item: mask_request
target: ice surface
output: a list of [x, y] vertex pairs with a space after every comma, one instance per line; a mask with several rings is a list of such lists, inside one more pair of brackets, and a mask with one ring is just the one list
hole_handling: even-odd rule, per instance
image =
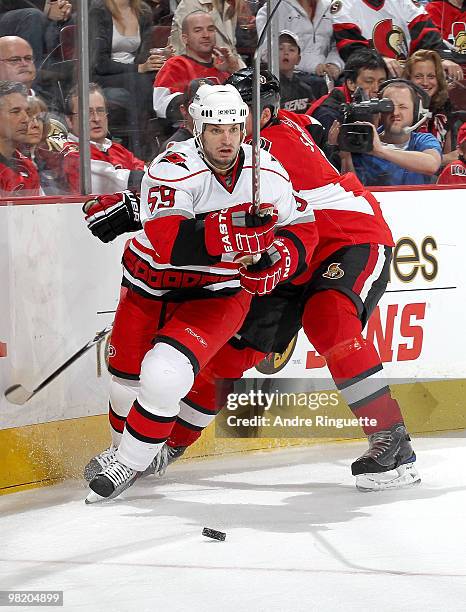
[[[423, 484], [408, 490], [367, 493], [357, 492], [348, 465], [367, 445], [350, 443], [252, 453], [179, 463], [170, 467], [164, 479], [146, 478], [111, 502], [86, 506], [84, 500], [87, 491], [84, 482], [68, 482], [60, 485], [0, 497], [0, 589], [64, 589], [64, 609], [72, 611], [260, 612], [264, 611], [453, 612], [466, 610], [466, 441], [461, 436], [417, 439], [415, 443]], [[225, 542], [210, 540], [200, 535], [204, 526], [228, 533]]]

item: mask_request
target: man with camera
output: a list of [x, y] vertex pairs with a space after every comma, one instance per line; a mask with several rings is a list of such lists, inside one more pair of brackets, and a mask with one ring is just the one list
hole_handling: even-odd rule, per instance
[[[430, 183], [440, 167], [442, 154], [440, 144], [431, 133], [420, 133], [415, 131], [429, 116], [428, 106], [429, 99], [425, 91], [412, 83], [401, 79], [393, 79], [386, 82], [380, 92], [380, 101], [370, 100], [351, 105], [350, 114], [354, 119], [362, 105], [364, 113], [374, 113], [371, 121], [357, 121], [340, 126], [336, 121], [329, 133], [329, 141], [333, 143], [338, 142], [343, 172], [354, 171], [364, 185], [414, 185]], [[376, 129], [377, 120], [380, 116], [380, 129]]]

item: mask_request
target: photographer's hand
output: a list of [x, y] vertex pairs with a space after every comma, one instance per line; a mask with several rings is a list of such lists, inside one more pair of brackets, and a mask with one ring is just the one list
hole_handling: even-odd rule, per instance
[[336, 119], [332, 124], [328, 132], [327, 139], [327, 141], [328, 145], [335, 146], [338, 144], [338, 138], [340, 130], [340, 125], [341, 125]]

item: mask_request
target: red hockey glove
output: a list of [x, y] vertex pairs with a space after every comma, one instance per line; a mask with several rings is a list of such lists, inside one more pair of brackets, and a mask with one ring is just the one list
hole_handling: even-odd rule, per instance
[[143, 228], [140, 222], [139, 203], [139, 198], [133, 191], [126, 191], [109, 195], [101, 195], [91, 200], [88, 200], [83, 206], [83, 211], [86, 215], [85, 219], [92, 234], [99, 238], [102, 242], [106, 243], [113, 240], [118, 236], [127, 232], [136, 231]]
[[226, 209], [209, 213], [205, 219], [205, 244], [209, 255], [215, 256], [235, 252], [246, 254], [254, 254], [263, 252], [271, 245], [274, 239], [274, 230], [278, 217], [277, 211], [264, 203], [261, 208], [270, 212], [262, 216], [255, 214], [252, 203], [245, 203]]
[[286, 238], [275, 238], [273, 243], [261, 257], [257, 263], [249, 266], [240, 265], [239, 270], [241, 286], [250, 294], [264, 295], [272, 292], [279, 282], [285, 281], [293, 275], [297, 268], [298, 264], [298, 252], [296, 248], [290, 240]]

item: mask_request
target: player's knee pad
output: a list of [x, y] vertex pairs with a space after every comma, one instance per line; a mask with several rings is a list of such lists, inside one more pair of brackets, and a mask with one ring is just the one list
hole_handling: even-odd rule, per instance
[[133, 403], [137, 396], [139, 388], [139, 381], [128, 380], [114, 376], [111, 377], [109, 398], [111, 410], [117, 415], [122, 418], [126, 418], [130, 410]]
[[357, 312], [356, 307], [349, 297], [335, 290], [324, 290], [313, 295], [306, 304], [303, 315], [303, 328], [309, 340], [321, 355], [326, 356], [333, 347], [352, 338], [360, 336], [363, 328]]
[[190, 390], [194, 381], [194, 373], [192, 365], [188, 357], [170, 345], [160, 342], [155, 345], [145, 356], [141, 365], [140, 386], [138, 401], [145, 409], [158, 415], [171, 416], [178, 414], [180, 401]]

